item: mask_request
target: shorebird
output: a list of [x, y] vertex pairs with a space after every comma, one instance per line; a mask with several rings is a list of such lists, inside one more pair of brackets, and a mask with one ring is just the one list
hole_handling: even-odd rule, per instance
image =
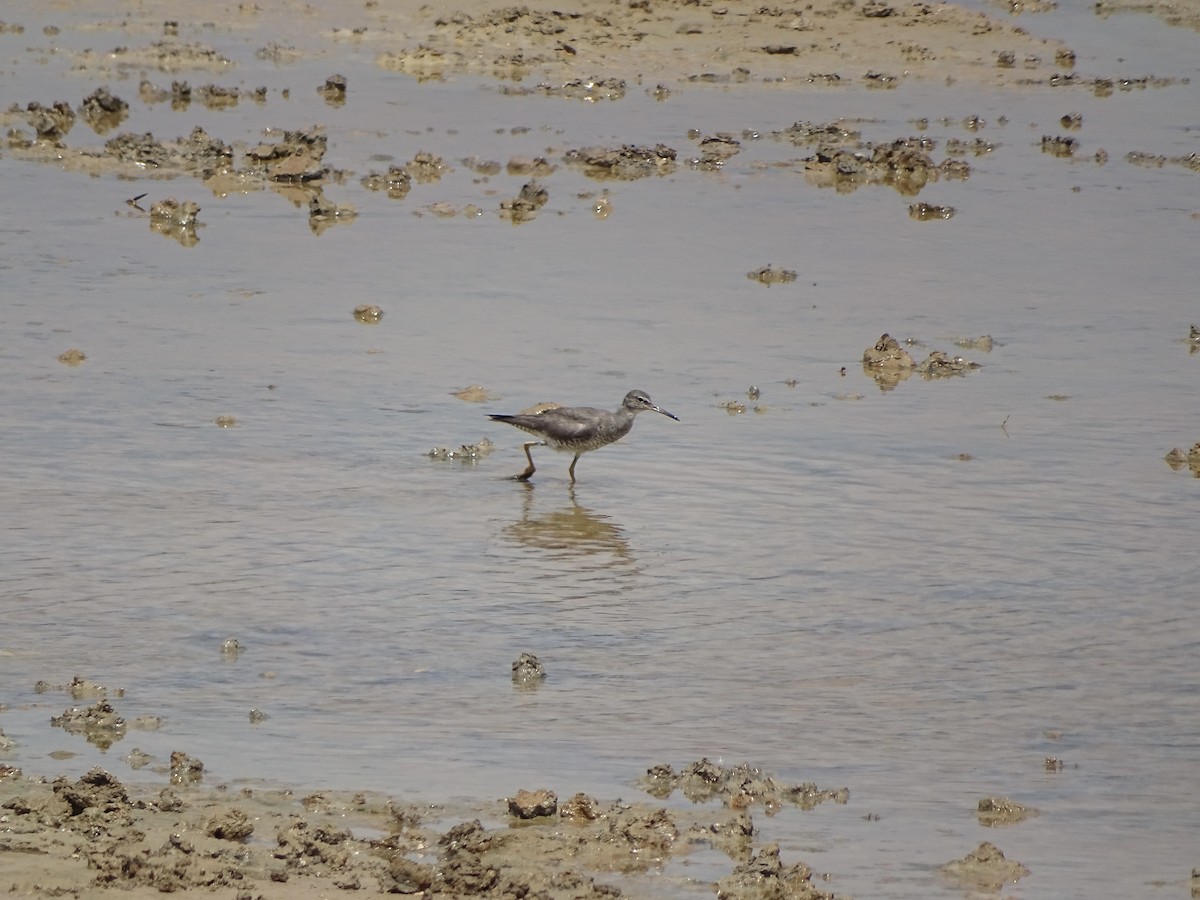
[[614, 442], [628, 434], [638, 413], [647, 410], [657, 412], [677, 421], [677, 416], [654, 405], [646, 392], [632, 389], [624, 398], [620, 407], [614, 412], [591, 407], [551, 407], [535, 413], [510, 415], [494, 414], [488, 416], [493, 420], [507, 423], [535, 436], [538, 440], [526, 442], [523, 446], [529, 465], [525, 471], [515, 476], [515, 480], [527, 480], [536, 472], [530, 451], [531, 446], [548, 446], [556, 450], [575, 454], [569, 469], [570, 481], [575, 483], [575, 466], [582, 454]]

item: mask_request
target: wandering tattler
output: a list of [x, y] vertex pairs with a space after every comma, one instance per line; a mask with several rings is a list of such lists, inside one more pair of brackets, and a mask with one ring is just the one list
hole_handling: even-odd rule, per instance
[[523, 445], [529, 464], [525, 471], [515, 476], [515, 480], [528, 480], [536, 471], [530, 452], [530, 447], [540, 445], [575, 454], [569, 469], [571, 483], [575, 481], [575, 466], [582, 454], [614, 442], [628, 434], [632, 427], [636, 414], [642, 411], [655, 411], [678, 421], [677, 416], [654, 405], [646, 392], [633, 389], [625, 396], [619, 409], [615, 412], [589, 407], [552, 407], [536, 413], [511, 415], [493, 414], [489, 416], [493, 420], [507, 423], [539, 438]]

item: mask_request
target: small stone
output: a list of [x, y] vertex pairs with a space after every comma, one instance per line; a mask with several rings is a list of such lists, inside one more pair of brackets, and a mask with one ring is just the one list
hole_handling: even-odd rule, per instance
[[508, 806], [510, 813], [520, 819], [526, 820], [546, 816], [556, 815], [558, 808], [557, 796], [554, 792], [544, 789], [529, 791], [523, 789], [518, 791], [516, 795], [508, 800]]
[[757, 270], [746, 273], [747, 279], [761, 283], [768, 286], [775, 284], [793, 283], [797, 278], [797, 272], [787, 269], [775, 269], [771, 264]]
[[544, 680], [546, 676], [544, 668], [536, 656], [532, 654], [523, 652], [512, 664], [512, 680], [515, 684], [522, 685], [537, 684]]
[[370, 304], [366, 304], [355, 307], [353, 312], [354, 318], [364, 324], [374, 325], [379, 323], [384, 314], [383, 310], [378, 305]]
[[204, 764], [199, 760], [180, 751], [172, 751], [170, 758], [170, 778], [172, 784], [184, 784], [198, 782], [203, 779]]
[[1037, 814], [1036, 810], [1030, 809], [1005, 797], [988, 797], [978, 800], [977, 815], [980, 824], [986, 827], [997, 827], [1019, 823], [1029, 817]]
[[909, 218], [919, 221], [947, 220], [954, 217], [956, 211], [954, 207], [936, 205], [920, 202], [909, 206]]
[[559, 813], [561, 818], [576, 822], [583, 823], [594, 821], [602, 815], [597, 800], [581, 792], [576, 794], [560, 806]]
[[254, 832], [254, 824], [244, 812], [238, 809], [229, 809], [216, 815], [209, 819], [205, 826], [206, 833], [211, 837], [222, 840], [241, 841]]
[[1014, 883], [1029, 873], [1029, 869], [1018, 862], [1008, 860], [1000, 849], [988, 842], [983, 842], [977, 848], [962, 859], [952, 861], [940, 867], [941, 871], [971, 886], [988, 890], [999, 890], [1008, 884]]

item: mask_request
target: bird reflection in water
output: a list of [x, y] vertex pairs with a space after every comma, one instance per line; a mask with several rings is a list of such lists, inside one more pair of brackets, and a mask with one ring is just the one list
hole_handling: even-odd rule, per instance
[[613, 562], [633, 563], [632, 554], [622, 528], [608, 516], [596, 513], [577, 502], [573, 488], [568, 491], [570, 506], [540, 515], [534, 515], [533, 504], [535, 487], [530, 483], [525, 483], [526, 494], [523, 500], [522, 518], [504, 529], [505, 535], [521, 545], [545, 551], [565, 551], [573, 555], [609, 555]]

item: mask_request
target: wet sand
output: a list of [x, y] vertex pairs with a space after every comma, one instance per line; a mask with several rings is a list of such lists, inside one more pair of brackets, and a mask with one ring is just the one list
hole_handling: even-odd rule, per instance
[[[289, 791], [201, 787], [202, 762], [177, 753], [163, 788], [131, 790], [99, 767], [76, 780], [28, 780], [7, 766], [0, 777], [0, 808], [5, 810], [0, 840], [6, 886], [14, 896], [100, 896], [112, 891], [135, 897], [231, 890], [239, 897], [321, 897], [333, 890], [440, 897], [558, 897], [667, 896], [685, 888], [660, 874], [666, 864], [708, 848], [727, 856], [728, 873], [715, 884], [721, 896], [827, 898], [803, 863], [780, 860], [779, 847], [757, 841], [752, 815], [794, 804], [805, 810], [825, 801], [846, 803], [846, 791], [823, 791], [811, 784], [785, 785], [749, 767], [724, 768], [702, 759], [676, 774], [669, 766], [657, 766], [643, 777], [643, 788], [664, 801], [677, 789], [695, 801], [695, 809], [670, 808], [647, 801], [601, 801], [580, 792], [562, 801], [550, 790], [517, 791], [513, 797], [479, 804], [415, 805], [363, 793], [316, 792], [300, 797]], [[702, 808], [707, 800], [719, 801], [717, 808]]]

